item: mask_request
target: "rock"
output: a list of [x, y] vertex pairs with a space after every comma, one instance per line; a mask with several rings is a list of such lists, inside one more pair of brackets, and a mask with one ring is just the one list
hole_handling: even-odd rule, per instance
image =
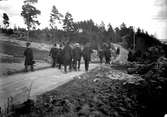
[[97, 82], [101, 80], [99, 78], [95, 78], [93, 81], [93, 82]]
[[114, 113], [113, 111], [114, 116], [116, 117], [120, 117], [120, 116], [116, 110]]
[[144, 75], [145, 79], [146, 77], [147, 79], [152, 77], [153, 73], [153, 71], [149, 70], [151, 71], [149, 71]]
[[127, 109], [123, 107], [119, 107], [120, 110], [124, 112], [128, 110]]
[[75, 108], [75, 105], [70, 102], [70, 101], [66, 99], [65, 101], [68, 109], [70, 111], [68, 112], [73, 112]]
[[14, 111], [16, 115], [19, 114], [27, 114], [31, 112], [34, 106], [34, 101], [29, 99], [27, 101], [22, 104], [15, 105], [14, 107]]
[[102, 117], [100, 112], [98, 111], [92, 111], [89, 116], [90, 117]]
[[128, 69], [127, 73], [130, 74], [135, 74], [138, 68], [128, 68]]
[[90, 106], [88, 104], [84, 104], [78, 114], [80, 115], [78, 116], [86, 115], [84, 116], [88, 116], [90, 112]]

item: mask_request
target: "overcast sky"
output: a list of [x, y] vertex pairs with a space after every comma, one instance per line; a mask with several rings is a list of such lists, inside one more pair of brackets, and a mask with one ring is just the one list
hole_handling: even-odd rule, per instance
[[[40, 23], [41, 23], [40, 28], [44, 28], [48, 26], [49, 26], [49, 17], [51, 10], [52, 6], [55, 5], [62, 14], [65, 14], [67, 11], [71, 13], [74, 19], [74, 21], [78, 21], [92, 19], [95, 23], [100, 24], [102, 20], [107, 25], [109, 22], [114, 28], [118, 26], [123, 22], [129, 26], [131, 25], [137, 27], [135, 28], [140, 27], [152, 34], [156, 34], [156, 36], [160, 39], [167, 39], [166, 26], [167, 22], [166, 9], [167, 11], [167, 0], [38, 0], [38, 2], [36, 6], [40, 11], [41, 9], [41, 14], [38, 19], [39, 19]], [[3, 13], [7, 13], [8, 14], [10, 19], [10, 23], [13, 27], [15, 25], [18, 26], [25, 26], [23, 20], [23, 19], [20, 15], [22, 9], [23, 1], [24, 0], [0, 0], [0, 25], [2, 25], [2, 18], [1, 18]]]

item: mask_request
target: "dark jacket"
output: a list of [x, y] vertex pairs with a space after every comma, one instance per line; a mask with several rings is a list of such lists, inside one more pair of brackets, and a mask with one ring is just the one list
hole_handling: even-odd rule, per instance
[[111, 53], [110, 49], [107, 48], [105, 51], [105, 56], [106, 58], [110, 58], [111, 57]]
[[56, 58], [57, 57], [58, 49], [56, 47], [52, 47], [54, 48], [51, 48], [49, 55], [50, 56], [53, 58]]
[[117, 48], [116, 53], [118, 56], [120, 53], [120, 48]]
[[72, 60], [72, 48], [68, 45], [66, 45], [63, 50], [62, 54], [63, 56], [62, 55], [63, 60], [63, 64], [66, 65], [67, 65], [71, 64]]
[[89, 47], [85, 47], [83, 50], [82, 54], [85, 61], [86, 60], [91, 61], [91, 55], [92, 51]]
[[57, 54], [57, 62], [60, 64], [64, 63], [63, 62], [63, 58], [62, 57], [63, 53], [63, 49], [59, 48]]
[[25, 60], [25, 65], [33, 65], [33, 52], [31, 48], [26, 48], [24, 52]]
[[80, 47], [75, 47], [73, 50], [73, 59], [76, 60], [81, 60], [81, 58], [82, 52]]

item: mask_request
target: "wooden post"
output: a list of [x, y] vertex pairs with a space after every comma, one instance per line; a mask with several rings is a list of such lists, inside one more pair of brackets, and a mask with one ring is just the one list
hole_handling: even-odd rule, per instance
[[134, 51], [136, 47], [136, 43], [135, 34], [135, 30], [134, 28], [133, 40], [133, 47]]
[[27, 42], [29, 42], [29, 25], [28, 27], [27, 38]]
[[28, 28], [27, 37], [27, 42], [29, 42], [29, 36], [30, 24], [30, 20], [29, 11], [27, 11], [28, 17], [27, 21], [28, 19], [27, 24], [27, 30]]

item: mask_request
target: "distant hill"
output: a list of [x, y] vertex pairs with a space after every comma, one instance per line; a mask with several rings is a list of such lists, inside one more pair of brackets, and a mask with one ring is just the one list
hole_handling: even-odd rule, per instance
[[159, 41], [163, 42], [161, 43], [167, 44], [167, 39], [164, 39]]

